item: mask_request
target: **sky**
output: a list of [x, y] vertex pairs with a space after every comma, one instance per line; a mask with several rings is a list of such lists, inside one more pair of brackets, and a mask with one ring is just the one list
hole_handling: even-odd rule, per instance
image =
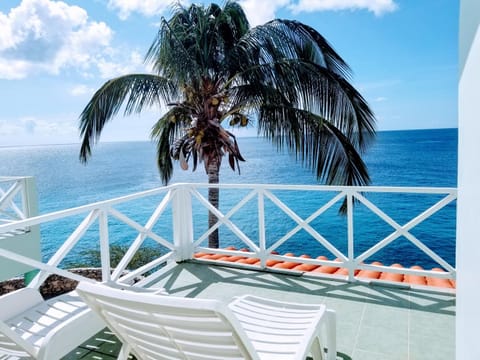
[[[142, 61], [158, 30], [158, 25], [162, 17], [169, 18], [171, 10], [169, 0], [0, 0], [0, 146], [79, 143], [78, 118], [96, 89], [113, 77], [130, 73], [149, 73], [151, 68]], [[388, 130], [443, 128], [457, 128], [458, 30], [459, 0], [240, 0], [252, 27], [275, 18], [295, 19], [311, 26], [321, 33], [352, 68], [354, 85], [367, 100], [375, 114], [379, 131]], [[139, 115], [125, 117], [118, 115], [106, 126], [99, 141], [148, 141], [151, 127], [161, 114], [159, 109], [150, 109]], [[256, 135], [255, 128], [237, 135]], [[212, 1], [193, 1], [208, 4]], [[191, 1], [181, 0], [187, 6]]]

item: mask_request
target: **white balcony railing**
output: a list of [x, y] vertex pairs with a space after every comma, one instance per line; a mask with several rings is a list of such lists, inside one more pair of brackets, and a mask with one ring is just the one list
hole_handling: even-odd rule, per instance
[[0, 224], [12, 222], [36, 215], [32, 209], [32, 207], [37, 205], [28, 202], [30, 201], [36, 204], [36, 199], [33, 199], [31, 194], [29, 194], [30, 184], [34, 179], [30, 177], [0, 177]]
[[[337, 187], [325, 186], [263, 185], [240, 185], [220, 184], [220, 209], [213, 208], [206, 197], [209, 184], [176, 184], [173, 185], [79, 207], [38, 216], [0, 225], [0, 235], [21, 227], [41, 225], [43, 239], [52, 239], [50, 234], [63, 236], [55, 249], [49, 247], [43, 262], [0, 248], [0, 256], [40, 269], [40, 273], [30, 286], [38, 287], [51, 272], [78, 280], [83, 277], [66, 271], [64, 264], [70, 255], [78, 258], [77, 249], [98, 247], [101, 255], [102, 276], [104, 281], [128, 282], [143, 275], [140, 285], [152, 282], [168, 267], [162, 265], [192, 259], [197, 252], [231, 255], [260, 259], [260, 268], [266, 268], [268, 260], [296, 261], [309, 264], [340, 266], [348, 269], [348, 280], [355, 281], [355, 270], [362, 269], [396, 272], [407, 274], [455, 279], [456, 273], [452, 260], [455, 247], [455, 211], [457, 192], [452, 188]], [[417, 251], [417, 255], [405, 255], [405, 262], [413, 262], [423, 257], [442, 268], [443, 272], [367, 264], [369, 260], [382, 257], [384, 265], [396, 261], [388, 259], [389, 254], [400, 255], [396, 249], [384, 252], [398, 240]], [[162, 249], [162, 256], [124, 274], [134, 255], [148, 242]], [[110, 265], [110, 245], [118, 242], [128, 245], [128, 250], [114, 270]], [[209, 235], [217, 228], [220, 232], [220, 249], [210, 249], [207, 244]], [[207, 218], [208, 212], [214, 213], [219, 221], [209, 229]], [[346, 214], [340, 216], [337, 209], [346, 200]], [[440, 244], [451, 244], [450, 259], [443, 254], [445, 245]], [[440, 228], [432, 242], [429, 231], [438, 227]], [[326, 251], [332, 260], [316, 259], [317, 255], [325, 255]], [[391, 207], [396, 207], [395, 216], [387, 214]], [[287, 251], [296, 252], [294, 256], [281, 255]], [[447, 232], [442, 226], [446, 223], [452, 224]], [[433, 219], [433, 224], [422, 227]], [[232, 244], [236, 249], [225, 249]], [[312, 257], [299, 257], [303, 253]], [[372, 226], [374, 222], [384, 224]]]
[[[39, 226], [25, 226], [21, 225], [21, 220], [38, 215], [38, 203], [34, 177], [0, 177], [0, 225], [5, 224], [11, 224], [9, 231], [0, 233], [0, 248], [7, 249], [24, 255], [32, 259], [41, 260], [41, 255]], [[24, 264], [13, 261], [6, 259], [0, 259], [0, 281], [7, 279], [22, 273], [27, 273], [32, 269]]]

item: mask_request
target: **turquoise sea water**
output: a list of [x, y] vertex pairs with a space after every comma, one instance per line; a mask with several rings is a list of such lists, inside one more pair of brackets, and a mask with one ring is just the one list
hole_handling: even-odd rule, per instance
[[[161, 185], [155, 162], [155, 146], [148, 142], [127, 142], [123, 143], [100, 143], [93, 151], [93, 156], [86, 167], [78, 162], [79, 145], [58, 145], [0, 148], [0, 176], [35, 176], [37, 185], [40, 213], [46, 213], [154, 188]], [[457, 129], [439, 129], [434, 130], [422, 130], [379, 132], [375, 143], [366, 155], [365, 159], [370, 171], [373, 186], [456, 187], [457, 175]], [[247, 162], [241, 164], [241, 176], [231, 171], [225, 161], [221, 173], [221, 183], [306, 184], [318, 184], [311, 171], [302, 167], [288, 154], [278, 153], [270, 143], [258, 138], [239, 138], [239, 145]], [[450, 263], [455, 264], [455, 204], [446, 207], [436, 217], [411, 232], [424, 241]], [[388, 235], [393, 229], [358, 206], [355, 227], [356, 236], [361, 239], [355, 247], [355, 254], [362, 252], [374, 243], [379, 234]], [[416, 250], [407, 240], [397, 241], [380, 253], [373, 260], [381, 260], [387, 263], [400, 262], [406, 266], [419, 264], [429, 268], [436, 265]], [[383, 199], [373, 194], [372, 200], [378, 201], [391, 217], [403, 224], [429, 207], [428, 201], [417, 197], [400, 200]], [[42, 248], [47, 258], [65, 240], [71, 225], [59, 223], [42, 227]], [[325, 250], [304, 242], [305, 233], [299, 233], [279, 250], [320, 255]], [[328, 240], [337, 238], [337, 232], [344, 232], [343, 222], [334, 211], [330, 217], [317, 220], [323, 234]], [[272, 238], [279, 238], [295, 226], [279, 214], [267, 219], [267, 230], [278, 233]], [[316, 202], [294, 197], [282, 199], [305, 218], [315, 210]], [[206, 177], [201, 166], [194, 173], [176, 168], [172, 182], [206, 182]], [[249, 219], [243, 219], [240, 212], [234, 219], [247, 228]], [[139, 216], [142, 211], [139, 206], [138, 210], [129, 209], [129, 215]], [[120, 241], [124, 232], [120, 229], [113, 237]], [[246, 234], [254, 238], [257, 230], [247, 230]], [[346, 244], [335, 244], [344, 252]]]

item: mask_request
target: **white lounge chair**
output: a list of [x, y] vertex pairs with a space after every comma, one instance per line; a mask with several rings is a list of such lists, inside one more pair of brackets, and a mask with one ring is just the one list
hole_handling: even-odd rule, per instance
[[76, 292], [67, 293], [45, 301], [37, 289], [29, 288], [24, 288], [0, 297], [0, 359], [32, 358], [42, 360], [57, 360], [70, 352], [83, 342], [104, 328], [106, 324], [83, 302]]
[[334, 360], [336, 355], [335, 340], [335, 317], [333, 312], [327, 312], [324, 305], [307, 305], [278, 302], [251, 296], [240, 297], [227, 306], [217, 300], [196, 299], [128, 292], [116, 289], [100, 284], [81, 283], [77, 286], [77, 292], [92, 309], [103, 318], [109, 327], [124, 344], [117, 359], [126, 359], [130, 352], [140, 360], [149, 359], [179, 359], [228, 360], [232, 359], [275, 360], [304, 360], [310, 352], [314, 359], [323, 359], [323, 351], [319, 340], [320, 326], [328, 322], [327, 331], [328, 360]]

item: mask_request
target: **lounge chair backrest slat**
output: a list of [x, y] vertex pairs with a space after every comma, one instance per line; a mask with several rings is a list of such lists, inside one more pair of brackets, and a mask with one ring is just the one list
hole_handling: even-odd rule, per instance
[[140, 359], [194, 359], [203, 360], [258, 359], [243, 339], [244, 334], [238, 323], [230, 318], [234, 316], [223, 304], [215, 300], [193, 299], [130, 292], [81, 282], [77, 290], [90, 307], [102, 314], [110, 328], [116, 332], [122, 342], [130, 344], [132, 352]]

